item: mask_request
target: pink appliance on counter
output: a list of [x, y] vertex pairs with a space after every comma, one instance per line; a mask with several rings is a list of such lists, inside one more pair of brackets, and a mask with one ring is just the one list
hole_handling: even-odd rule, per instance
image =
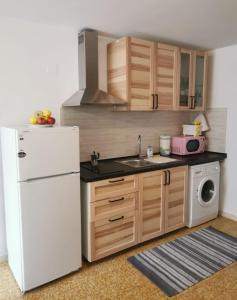
[[205, 148], [206, 140], [204, 136], [174, 136], [176, 137], [172, 137], [171, 144], [171, 151], [173, 154], [182, 155], [189, 155], [194, 154], [201, 153], [205, 151]]

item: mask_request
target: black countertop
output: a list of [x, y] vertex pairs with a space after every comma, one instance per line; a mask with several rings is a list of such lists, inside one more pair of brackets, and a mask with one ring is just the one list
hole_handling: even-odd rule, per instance
[[99, 169], [92, 169], [90, 162], [85, 162], [81, 163], [80, 167], [80, 176], [82, 181], [87, 182], [92, 182], [100, 180], [118, 177], [140, 173], [158, 170], [170, 168], [179, 166], [188, 165], [190, 166], [195, 165], [217, 161], [221, 161], [227, 158], [227, 154], [223, 153], [213, 152], [206, 151], [206, 152], [200, 154], [188, 155], [184, 156], [176, 155], [172, 155], [169, 157], [177, 159], [177, 161], [169, 162], [168, 163], [156, 164], [143, 167], [136, 168], [121, 164], [116, 162], [120, 160], [136, 158], [136, 156], [131, 157], [116, 158], [104, 160], [99, 160]]

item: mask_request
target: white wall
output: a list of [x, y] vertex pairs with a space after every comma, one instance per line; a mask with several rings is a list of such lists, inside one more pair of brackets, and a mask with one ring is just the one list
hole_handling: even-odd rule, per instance
[[[25, 124], [28, 122], [28, 117], [36, 110], [47, 108], [51, 110], [58, 121], [59, 121], [61, 103], [74, 93], [78, 85], [77, 72], [77, 33], [71, 29], [49, 26], [33, 23], [20, 21], [16, 19], [0, 18], [0, 35], [1, 39], [0, 44], [0, 126], [4, 125]], [[6, 250], [5, 235], [1, 172], [0, 174], [0, 258], [6, 255]]]
[[226, 142], [226, 150], [228, 157], [224, 164], [223, 171], [222, 201], [221, 206], [221, 212], [228, 217], [237, 218], [237, 182], [236, 178], [237, 162], [237, 132], [236, 134], [237, 126], [237, 78], [236, 74], [237, 66], [237, 45], [219, 49], [218, 49], [210, 53], [210, 84], [209, 107], [227, 107], [227, 119]]

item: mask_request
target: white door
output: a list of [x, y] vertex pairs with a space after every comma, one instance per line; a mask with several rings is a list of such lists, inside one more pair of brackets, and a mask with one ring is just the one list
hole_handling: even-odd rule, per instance
[[78, 269], [81, 265], [81, 224], [80, 201], [80, 179], [79, 174], [72, 174], [68, 175], [60, 176], [20, 183], [21, 205], [22, 238], [23, 258], [23, 273], [24, 281], [23, 285], [25, 291], [53, 280]]
[[18, 138], [18, 147], [17, 151], [18, 159], [19, 181], [23, 181], [29, 179], [69, 173], [74, 172], [78, 172], [80, 168], [79, 165], [79, 127], [53, 127], [51, 128], [29, 129], [18, 131], [17, 140]]

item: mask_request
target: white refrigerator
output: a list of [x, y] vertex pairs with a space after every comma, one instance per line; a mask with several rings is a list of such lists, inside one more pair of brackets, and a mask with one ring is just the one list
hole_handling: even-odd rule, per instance
[[4, 189], [5, 211], [8, 257], [9, 265], [22, 292], [29, 290], [81, 268], [81, 227], [80, 194], [79, 132], [79, 127], [56, 127], [40, 128], [20, 127], [18, 128], [1, 128], [1, 135]]

